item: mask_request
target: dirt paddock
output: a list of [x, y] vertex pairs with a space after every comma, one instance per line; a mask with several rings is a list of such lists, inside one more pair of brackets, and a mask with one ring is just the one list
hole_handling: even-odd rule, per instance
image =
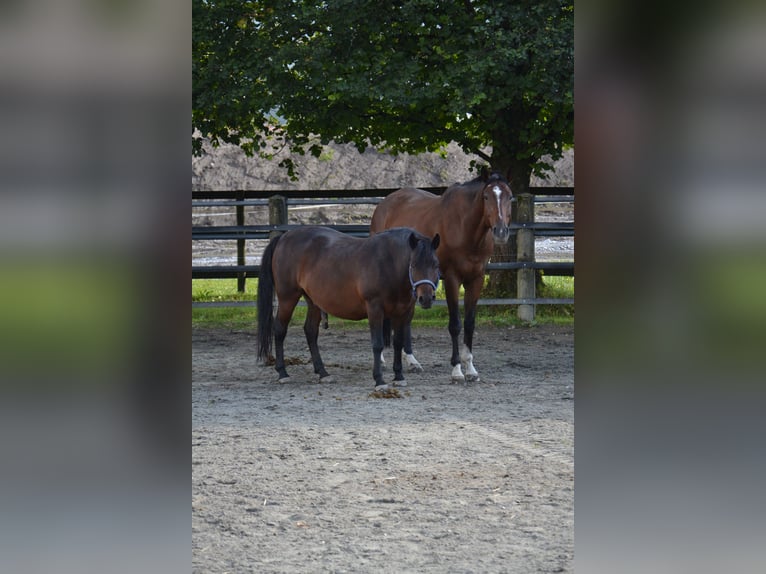
[[[569, 572], [573, 571], [574, 418], [573, 327], [479, 328], [474, 339], [474, 362], [481, 376], [480, 383], [450, 384], [449, 336], [445, 328], [414, 329], [415, 354], [425, 371], [406, 374], [408, 386], [401, 389], [401, 398], [373, 398], [372, 361], [368, 330], [333, 325], [320, 333], [319, 344], [326, 366], [336, 383], [317, 383], [301, 327], [290, 327], [285, 350], [292, 382], [277, 384], [274, 368], [256, 364], [254, 331], [194, 329], [192, 345], [192, 523], [194, 572]], [[385, 379], [391, 380], [391, 351], [386, 351]]]

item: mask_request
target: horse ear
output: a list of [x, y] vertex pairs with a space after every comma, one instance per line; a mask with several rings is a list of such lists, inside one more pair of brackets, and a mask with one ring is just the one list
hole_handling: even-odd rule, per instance
[[408, 241], [410, 246], [413, 250], [417, 247], [418, 241], [418, 239], [414, 232], [410, 234]]
[[440, 243], [440, 235], [437, 233], [432, 240], [431, 245], [434, 251], [436, 251], [437, 250]]
[[490, 173], [488, 166], [484, 165], [486, 166], [482, 166], [480, 173], [480, 175], [481, 179], [485, 182], [489, 179]]

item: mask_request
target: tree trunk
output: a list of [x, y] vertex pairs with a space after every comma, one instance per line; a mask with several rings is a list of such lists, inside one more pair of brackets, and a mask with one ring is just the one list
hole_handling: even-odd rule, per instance
[[[493, 150], [492, 161], [492, 169], [503, 173], [508, 179], [514, 198], [518, 198], [522, 194], [529, 194], [529, 182], [531, 174], [531, 163], [515, 159], [509, 154], [496, 154]], [[485, 297], [502, 298], [517, 298], [517, 274], [515, 270], [496, 270], [489, 272], [489, 279], [485, 292]], [[508, 244], [495, 244], [495, 249], [490, 261], [495, 262], [513, 262], [517, 260], [517, 247], [516, 234], [512, 232]], [[514, 202], [511, 209], [511, 222], [518, 222], [518, 203]]]

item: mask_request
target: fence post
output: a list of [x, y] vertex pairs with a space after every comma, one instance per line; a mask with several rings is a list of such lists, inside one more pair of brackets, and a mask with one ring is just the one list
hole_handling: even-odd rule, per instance
[[[288, 223], [287, 210], [287, 201], [285, 197], [280, 195], [274, 195], [269, 198], [269, 225], [285, 225]], [[285, 232], [283, 231], [272, 230], [269, 235], [270, 240], [277, 236]]]
[[[237, 265], [244, 266], [246, 261], [245, 254], [245, 239], [237, 239]], [[236, 205], [236, 226], [243, 226], [245, 221], [244, 214], [244, 205]], [[241, 293], [245, 292], [246, 275], [243, 271], [237, 274], [237, 291]], [[244, 201], [244, 191], [239, 191], [236, 195], [236, 201]]]
[[[517, 230], [517, 262], [535, 262], [535, 245], [534, 230], [530, 228], [522, 228]], [[523, 268], [518, 270], [517, 277], [517, 297], [522, 298], [534, 299], [536, 295], [536, 283], [535, 270], [530, 268]], [[517, 196], [517, 214], [518, 223], [534, 223], [534, 194], [525, 193]], [[530, 322], [535, 319], [535, 306], [531, 304], [520, 304], [517, 312], [520, 320]]]

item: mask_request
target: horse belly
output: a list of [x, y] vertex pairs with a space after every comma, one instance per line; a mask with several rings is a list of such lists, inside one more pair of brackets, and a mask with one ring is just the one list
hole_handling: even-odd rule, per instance
[[354, 291], [349, 290], [348, 286], [338, 285], [332, 282], [327, 282], [318, 287], [304, 289], [307, 295], [316, 305], [329, 314], [339, 318], [350, 320], [360, 320], [367, 317], [367, 309], [365, 301], [358, 296]]
[[363, 301], [361, 304], [354, 304], [350, 306], [346, 304], [338, 304], [335, 302], [327, 302], [325, 305], [319, 304], [319, 307], [329, 314], [342, 319], [358, 321], [367, 318], [367, 311], [366, 306]]

